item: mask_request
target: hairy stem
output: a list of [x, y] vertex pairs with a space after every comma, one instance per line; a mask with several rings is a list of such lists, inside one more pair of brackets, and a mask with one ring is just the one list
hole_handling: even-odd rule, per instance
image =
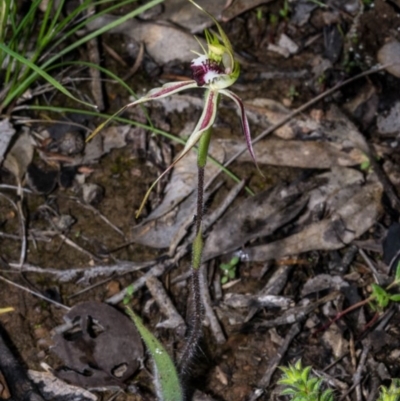
[[202, 135], [199, 142], [198, 161], [198, 183], [196, 221], [196, 233], [192, 247], [191, 287], [192, 305], [192, 312], [189, 332], [184, 350], [181, 357], [180, 364], [180, 372], [182, 376], [186, 375], [189, 367], [194, 356], [202, 333], [202, 323], [203, 309], [201, 300], [199, 270], [201, 265], [203, 246], [202, 227], [203, 213], [204, 175], [204, 171], [207, 160], [208, 151], [211, 135], [211, 128]]
[[181, 377], [184, 379], [188, 376], [190, 367], [197, 350], [199, 341], [202, 333], [202, 321], [203, 311], [200, 292], [199, 275], [199, 269], [192, 268], [191, 283], [192, 307], [188, 334], [183, 352], [181, 356], [179, 369]]

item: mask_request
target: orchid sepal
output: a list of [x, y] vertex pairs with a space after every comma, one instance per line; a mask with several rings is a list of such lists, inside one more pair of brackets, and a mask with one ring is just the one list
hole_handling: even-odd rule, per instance
[[160, 87], [152, 89], [145, 95], [139, 99], [127, 105], [126, 107], [134, 106], [148, 101], [160, 99], [166, 97], [184, 90], [193, 88], [197, 88], [198, 86], [195, 80], [189, 80], [187, 81], [175, 82], [171, 82], [167, 83]]
[[90, 134], [86, 140], [87, 143], [102, 130], [107, 124], [124, 111], [128, 108], [135, 106], [142, 103], [163, 98], [187, 89], [197, 88], [198, 86], [195, 80], [187, 80], [189, 81], [171, 82], [167, 83], [160, 87], [152, 89], [144, 96], [126, 105], [119, 110], [101, 124]]
[[217, 111], [218, 101], [218, 93], [215, 91], [207, 90], [205, 94], [205, 106], [198, 122], [192, 133], [188, 139], [183, 150], [181, 152], [171, 164], [152, 184], [146, 193], [138, 210], [136, 213], [136, 219], [140, 215], [151, 192], [157, 183], [195, 146], [201, 137], [203, 133], [211, 128], [215, 120]]
[[218, 29], [218, 33], [221, 39], [222, 45], [219, 41], [218, 37], [212, 32], [205, 30], [205, 34], [207, 43], [209, 48], [209, 55], [212, 57], [216, 57], [216, 61], [220, 62], [221, 60], [226, 62], [227, 61], [222, 59], [224, 54], [228, 55], [232, 71], [234, 67], [235, 62], [233, 52], [233, 48], [231, 44], [229, 39], [225, 33], [217, 20], [209, 13], [194, 1], [190, 0], [189, 1], [208, 16], [214, 23]]
[[233, 100], [236, 105], [239, 109], [242, 128], [248, 150], [260, 174], [264, 176], [259, 167], [257, 163], [252, 144], [252, 142], [249, 123], [246, 114], [243, 102], [242, 101], [239, 96], [238, 96], [233, 92], [224, 88], [223, 90], [219, 90], [219, 93], [228, 97]]

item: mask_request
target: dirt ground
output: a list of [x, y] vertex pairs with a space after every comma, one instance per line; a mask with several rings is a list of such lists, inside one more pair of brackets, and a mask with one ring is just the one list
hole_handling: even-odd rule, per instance
[[[225, 212], [221, 212], [214, 226], [205, 232], [204, 295], [208, 300], [205, 307], [204, 332], [186, 390], [197, 399], [229, 401], [281, 398], [277, 382], [282, 374], [277, 367], [301, 360], [333, 388], [338, 399], [375, 401], [379, 386], [400, 377], [399, 309], [396, 301], [375, 310], [367, 301], [375, 282], [385, 289], [393, 280], [399, 248], [399, 156], [400, 72], [383, 70], [354, 80], [310, 105], [254, 146], [262, 177], [248, 156], [236, 161], [228, 168], [253, 191], [254, 198], [223, 172], [214, 180], [205, 205], [206, 216], [211, 214], [237, 190]], [[36, 148], [33, 163], [42, 169], [37, 178], [32, 169], [26, 172], [23, 201], [16, 193], [14, 176], [3, 167], [0, 172], [0, 262], [1, 276], [25, 289], [0, 280], [1, 307], [13, 307], [15, 311], [0, 315], [1, 334], [24, 369], [43, 373], [43, 362], [55, 369], [65, 366], [82, 374], [60, 369], [58, 374], [72, 382], [78, 381], [100, 400], [155, 400], [150, 363], [137, 338], [124, 348], [123, 335], [129, 331], [115, 316], [104, 325], [105, 314], [59, 340], [54, 330], [66, 322], [62, 317], [77, 304], [91, 301], [106, 302], [123, 311], [124, 298], [177, 361], [183, 346], [191, 312], [189, 283], [191, 223], [194, 211], [174, 194], [183, 184], [189, 206], [196, 179], [192, 155], [156, 186], [139, 220], [134, 216], [149, 186], [181, 150], [182, 145], [137, 126], [122, 134], [109, 132], [111, 146], [94, 161], [70, 165], [62, 160], [50, 161], [49, 153], [63, 154], [47, 142]], [[244, 100], [254, 138], [303, 105], [337, 85], [369, 70], [378, 63], [378, 53], [385, 44], [399, 40], [400, 6], [399, 1], [290, 1], [254, 2], [254, 7], [222, 23], [241, 63], [242, 73], [232, 90]], [[201, 112], [201, 91], [189, 91], [187, 104], [176, 95], [178, 107], [168, 103], [148, 104], [147, 110], [154, 127], [178, 136], [190, 131]], [[223, 163], [244, 144], [238, 115], [229, 100], [222, 99], [213, 139], [216, 158]], [[136, 72], [125, 82], [138, 93], [191, 74], [188, 62], [158, 65], [146, 54]], [[124, 77], [138, 55], [139, 46], [122, 33], [104, 35], [100, 41], [103, 66]], [[96, 356], [78, 345], [76, 338], [92, 325], [112, 327], [102, 352]], [[107, 81], [104, 87], [109, 113], [129, 102], [126, 91]], [[179, 206], [150, 221], [145, 219], [163, 202], [167, 192]], [[165, 293], [185, 321], [168, 327]], [[64, 116], [65, 121], [85, 125], [90, 132], [101, 120], [71, 114]], [[111, 372], [125, 362], [136, 372], [123, 380], [110, 379]], [[222, 264], [231, 262], [234, 256], [240, 256], [232, 276], [224, 281]], [[126, 111], [123, 117], [148, 124], [141, 108]], [[87, 400], [86, 394], [52, 396], [54, 400]], [[73, 351], [56, 355], [54, 349], [74, 340]], [[22, 235], [21, 224], [26, 228], [26, 256], [21, 264]], [[146, 282], [150, 276], [157, 276], [165, 295]], [[185, 224], [187, 229], [174, 249], [170, 243]], [[382, 65], [400, 57], [398, 46], [388, 58], [380, 58]], [[111, 47], [127, 65], [109, 56]], [[42, 132], [43, 124], [30, 125], [31, 132]], [[340, 317], [339, 313], [360, 302], [360, 306]], [[135, 355], [140, 362], [125, 361], [127, 355]], [[0, 399], [8, 398], [6, 390], [0, 390]], [[43, 181], [49, 190], [37, 190]], [[90, 338], [100, 343], [101, 334]], [[64, 140], [65, 131], [55, 141]], [[133, 283], [133, 294], [126, 290]], [[52, 171], [54, 178], [42, 173]], [[38, 297], [38, 293], [55, 303]]]

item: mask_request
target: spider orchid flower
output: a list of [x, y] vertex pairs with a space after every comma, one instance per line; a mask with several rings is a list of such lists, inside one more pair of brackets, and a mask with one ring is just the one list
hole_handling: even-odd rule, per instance
[[[240, 69], [239, 63], [235, 60], [232, 46], [228, 38], [215, 18], [192, 0], [188, 0], [210, 17], [218, 28], [218, 34], [205, 29], [206, 48], [199, 42], [204, 54], [193, 52], [198, 56], [191, 62], [192, 80], [166, 83], [161, 87], [152, 89], [145, 95], [139, 99], [125, 106], [121, 111], [130, 107], [153, 100], [158, 100], [187, 89], [198, 88], [206, 89], [204, 107], [199, 120], [182, 151], [168, 168], [158, 178], [151, 186], [145, 196], [137, 215], [139, 215], [151, 191], [160, 179], [195, 146], [203, 134], [211, 128], [216, 118], [219, 95], [223, 95], [233, 100], [240, 112], [241, 124], [249, 152], [255, 163], [255, 157], [251, 142], [250, 130], [243, 103], [237, 95], [228, 89], [239, 77]], [[103, 124], [95, 132], [102, 128]]]

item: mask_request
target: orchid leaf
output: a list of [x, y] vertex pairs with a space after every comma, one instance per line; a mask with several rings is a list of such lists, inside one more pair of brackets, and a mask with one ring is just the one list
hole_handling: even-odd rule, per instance
[[174, 364], [167, 352], [162, 345], [157, 339], [143, 324], [141, 319], [129, 308], [127, 308], [127, 312], [135, 324], [152, 358], [154, 379], [158, 401], [183, 401], [183, 393], [178, 374]]

